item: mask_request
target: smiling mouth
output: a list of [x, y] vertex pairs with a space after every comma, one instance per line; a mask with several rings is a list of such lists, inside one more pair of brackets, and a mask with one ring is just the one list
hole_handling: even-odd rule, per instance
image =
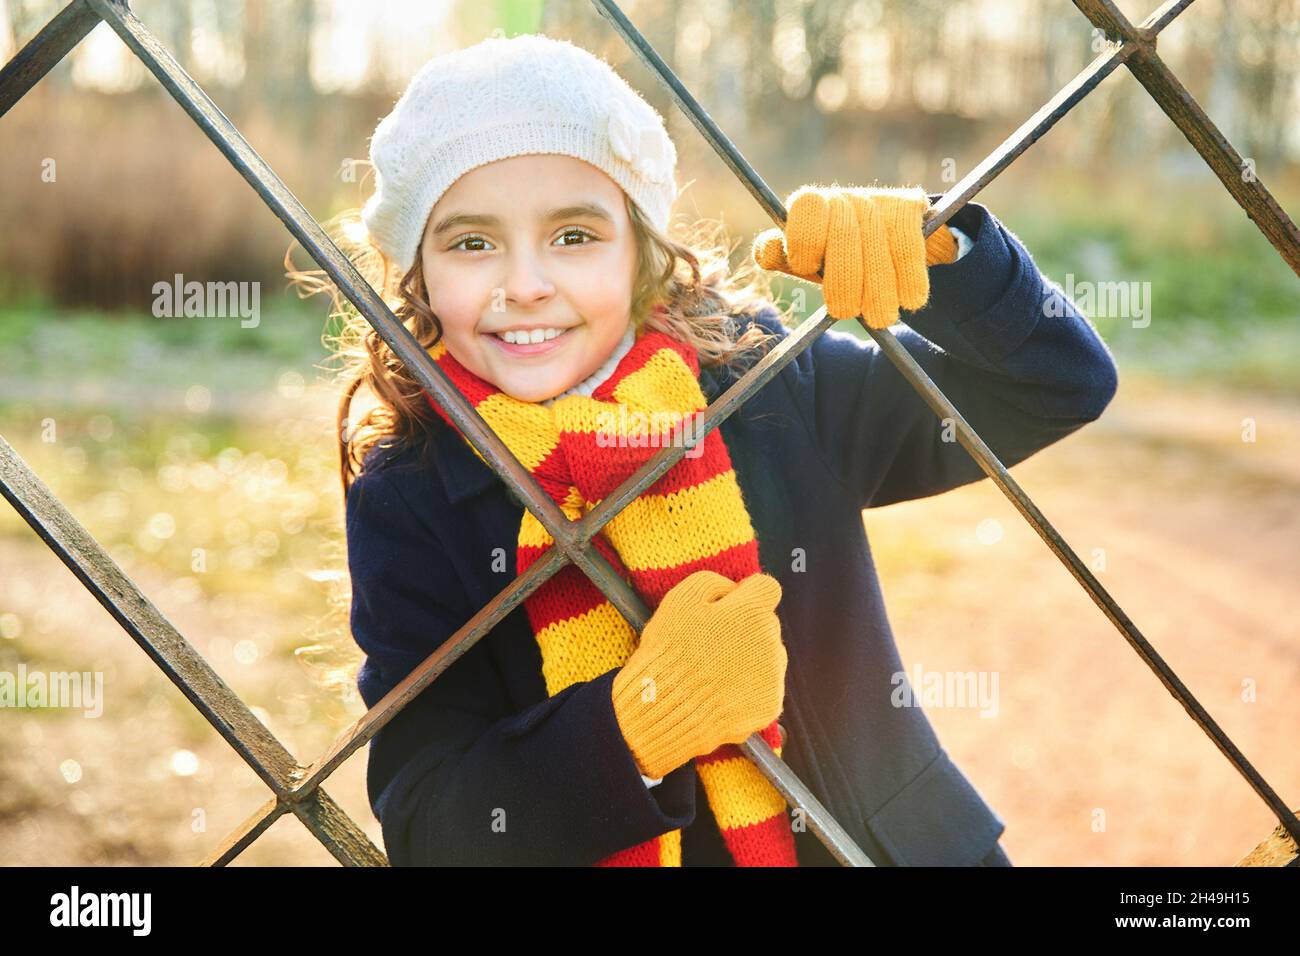
[[527, 356], [547, 353], [557, 348], [569, 337], [576, 326], [562, 330], [558, 335], [540, 342], [514, 343], [508, 342], [495, 333], [484, 333], [494, 344], [508, 354], [514, 356]]

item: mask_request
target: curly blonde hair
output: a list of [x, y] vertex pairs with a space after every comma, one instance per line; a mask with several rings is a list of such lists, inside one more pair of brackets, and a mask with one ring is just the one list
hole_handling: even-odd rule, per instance
[[[700, 218], [676, 239], [651, 225], [634, 201], [623, 193], [638, 252], [631, 314], [638, 329], [655, 328], [695, 347], [702, 367], [738, 362], [767, 349], [777, 337], [752, 322], [736, 337], [737, 318], [774, 304], [767, 275], [748, 256], [737, 270], [729, 266], [733, 249], [720, 222]], [[338, 323], [339, 331], [325, 338], [332, 348], [342, 386], [338, 417], [340, 474], [344, 497], [363, 466], [366, 455], [379, 441], [398, 448], [425, 443], [438, 421], [414, 376], [370, 324], [342, 294], [324, 270], [296, 270], [291, 263], [292, 243], [285, 255], [286, 275], [302, 299], [323, 292], [332, 295], [331, 322]], [[344, 211], [325, 224], [339, 246], [421, 346], [429, 350], [442, 338], [442, 324], [429, 304], [420, 255], [400, 278], [394, 263], [368, 236], [357, 208]], [[377, 397], [377, 403], [349, 428], [352, 400], [363, 383]], [[788, 322], [789, 312], [781, 312], [781, 321]]]

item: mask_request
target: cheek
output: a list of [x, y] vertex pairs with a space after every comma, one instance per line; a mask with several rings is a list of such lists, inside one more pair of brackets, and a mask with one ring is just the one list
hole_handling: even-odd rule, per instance
[[617, 282], [612, 280], [605, 282], [588, 282], [574, 294], [574, 302], [580, 312], [593, 321], [609, 321], [622, 318], [626, 313], [629, 302], [629, 292]]
[[569, 274], [566, 284], [570, 297], [576, 302], [582, 302], [582, 310], [591, 316], [599, 316], [605, 318], [623, 318], [631, 301], [635, 260], [629, 258], [625, 251], [610, 249], [607, 255], [591, 258], [581, 263], [575, 263], [575, 269]]
[[475, 333], [483, 307], [483, 299], [472, 294], [471, 287], [467, 283], [443, 279], [434, 286], [441, 291], [429, 295], [429, 302], [434, 314], [438, 316], [446, 335], [453, 336]]

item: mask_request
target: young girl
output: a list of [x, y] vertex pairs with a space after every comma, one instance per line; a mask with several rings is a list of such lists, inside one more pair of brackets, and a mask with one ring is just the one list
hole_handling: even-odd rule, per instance
[[[592, 542], [653, 612], [639, 636], [578, 568], [565, 566], [460, 657], [371, 741], [367, 789], [392, 864], [832, 865], [836, 862], [735, 745], [759, 732], [878, 865], [1010, 865], [998, 842], [1005, 826], [943, 750], [921, 709], [896, 705], [902, 672], [861, 519], [861, 509], [934, 494], [981, 479], [983, 472], [873, 343], [828, 330], [600, 531]], [[368, 255], [361, 258], [405, 325], [570, 519], [582, 518], [789, 332], [754, 264], [730, 274], [724, 246], [705, 250], [668, 237], [677, 155], [660, 116], [603, 61], [567, 42], [529, 35], [490, 40], [429, 61], [371, 138], [376, 187], [363, 211]], [[921, 189], [804, 188], [791, 195], [788, 226], [756, 237], [754, 263], [822, 284], [829, 314], [885, 327], [909, 310], [897, 337], [1007, 466], [1098, 418], [1117, 387], [1115, 363], [1090, 324], [1038, 270], [1022, 244], [980, 204], [970, 203], [926, 240], [920, 226], [931, 199]], [[352, 317], [360, 364], [342, 402], [341, 425], [360, 383], [378, 398], [342, 447], [354, 638], [366, 656], [357, 684], [369, 708], [546, 551], [553, 540], [363, 319]]]

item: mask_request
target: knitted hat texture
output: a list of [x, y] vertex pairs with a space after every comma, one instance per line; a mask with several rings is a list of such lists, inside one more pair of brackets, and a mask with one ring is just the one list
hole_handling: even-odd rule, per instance
[[459, 177], [480, 165], [523, 154], [564, 154], [586, 161], [610, 175], [657, 228], [665, 231], [677, 192], [675, 176], [677, 153], [660, 114], [602, 59], [570, 42], [533, 33], [508, 38], [495, 36], [465, 48], [432, 58], [415, 74], [390, 113], [379, 122], [370, 140], [370, 158], [375, 170], [375, 189], [362, 208], [362, 219], [374, 242], [404, 272], [413, 265], [431, 209]]

